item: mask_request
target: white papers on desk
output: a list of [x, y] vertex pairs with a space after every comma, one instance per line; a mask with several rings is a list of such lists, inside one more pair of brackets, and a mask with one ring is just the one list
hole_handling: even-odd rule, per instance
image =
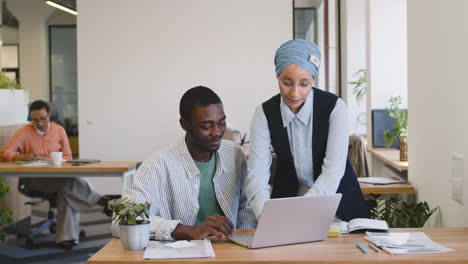
[[214, 257], [215, 255], [210, 240], [207, 239], [203, 240], [194, 240], [186, 241], [188, 240], [178, 241], [150, 241], [145, 250], [144, 259], [165, 259], [188, 258], [201, 258]]
[[358, 180], [358, 182], [363, 183], [368, 183], [378, 185], [396, 184], [399, 183], [406, 183], [404, 180], [391, 178], [381, 177], [359, 177]]
[[386, 251], [391, 254], [414, 254], [433, 253], [452, 252], [453, 250], [437, 243], [431, 240], [425, 233], [421, 232], [414, 232], [384, 233], [366, 232], [366, 236], [365, 239], [376, 245], [380, 247]]
[[20, 165], [23, 166], [32, 167], [41, 166], [45, 166], [53, 164], [52, 162], [29, 162], [31, 163], [27, 163]]

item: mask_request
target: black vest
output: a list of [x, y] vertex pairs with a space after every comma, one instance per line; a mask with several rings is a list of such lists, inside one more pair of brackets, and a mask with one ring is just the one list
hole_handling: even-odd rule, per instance
[[[288, 139], [287, 128], [283, 126], [282, 118], [280, 108], [280, 93], [262, 104], [267, 120], [272, 144], [278, 159], [277, 166], [277, 170], [273, 185], [272, 198], [293, 197], [297, 195], [299, 185], [296, 172], [293, 158]], [[313, 136], [312, 141], [313, 167], [314, 181], [316, 181], [322, 170], [323, 161], [325, 157], [328, 136], [329, 122], [330, 115], [334, 108], [338, 97], [334, 94], [313, 88]], [[356, 218], [366, 218], [369, 216], [367, 207], [360, 187], [353, 169], [347, 159], [345, 173], [339, 185], [337, 192], [342, 194], [342, 198], [337, 211], [337, 216], [346, 221]]]

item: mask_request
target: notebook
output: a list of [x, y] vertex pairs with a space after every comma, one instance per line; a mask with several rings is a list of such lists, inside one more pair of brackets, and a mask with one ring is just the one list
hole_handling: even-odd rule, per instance
[[342, 233], [347, 233], [371, 231], [388, 231], [389, 227], [386, 221], [384, 220], [380, 220], [365, 218], [357, 218], [353, 219], [348, 222], [342, 221], [342, 225], [344, 225], [342, 229]]

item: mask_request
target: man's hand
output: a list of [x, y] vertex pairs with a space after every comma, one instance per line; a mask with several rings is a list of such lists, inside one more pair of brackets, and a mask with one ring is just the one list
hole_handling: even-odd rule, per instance
[[219, 215], [213, 215], [208, 217], [205, 221], [198, 225], [194, 226], [194, 230], [192, 232], [192, 239], [203, 239], [209, 236], [214, 236], [221, 240], [223, 237], [228, 237], [232, 234], [234, 227], [233, 223], [226, 217]]
[[39, 160], [40, 156], [39, 158], [37, 155], [30, 153], [26, 154], [16, 154], [13, 158], [14, 161], [34, 161]]
[[227, 218], [223, 216], [219, 215], [213, 215], [208, 217], [205, 221], [198, 225], [194, 226], [188, 226], [179, 224], [176, 228], [171, 235], [174, 239], [204, 239], [210, 236], [214, 236], [220, 239], [224, 237], [229, 237], [232, 233], [234, 229], [233, 223]]

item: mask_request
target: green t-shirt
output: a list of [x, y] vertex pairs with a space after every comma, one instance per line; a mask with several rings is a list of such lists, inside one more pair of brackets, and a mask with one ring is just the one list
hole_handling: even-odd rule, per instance
[[201, 173], [199, 193], [198, 197], [199, 205], [199, 211], [196, 220], [195, 225], [202, 223], [206, 218], [214, 214], [224, 215], [222, 210], [219, 205], [218, 201], [217, 201], [214, 188], [213, 179], [215, 173], [216, 165], [216, 155], [213, 153], [211, 159], [207, 162], [202, 162], [194, 161], [197, 167]]

